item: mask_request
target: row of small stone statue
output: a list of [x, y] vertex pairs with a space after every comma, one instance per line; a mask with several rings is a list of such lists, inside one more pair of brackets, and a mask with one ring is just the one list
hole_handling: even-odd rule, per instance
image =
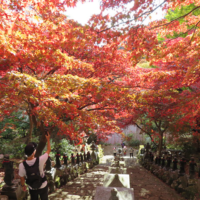
[[[172, 157], [170, 155], [165, 158], [165, 156], [159, 157], [161, 156], [156, 156], [154, 160], [154, 156], [152, 152], [149, 152], [148, 155], [146, 155], [144, 159], [146, 159], [151, 162], [153, 162], [157, 165], [161, 166], [162, 168], [166, 168], [166, 170], [169, 170], [171, 166], [171, 162], [172, 164], [172, 169], [173, 171], [178, 170], [178, 164], [180, 164], [180, 169], [179, 173], [181, 174], [185, 173], [186, 159], [183, 157], [182, 157], [179, 162], [176, 157], [172, 160]], [[189, 163], [189, 173], [195, 173], [195, 168], [197, 165], [193, 157], [192, 157]], [[200, 170], [199, 172], [199, 178], [200, 176]]]
[[[78, 152], [75, 157], [73, 153], [72, 152], [70, 159], [71, 157], [71, 164], [73, 165], [77, 164], [82, 163], [85, 161], [89, 161], [91, 158], [90, 151], [88, 151], [86, 155], [85, 151], [82, 155], [82, 153], [79, 154]], [[56, 163], [55, 167], [58, 168], [62, 167], [61, 166], [61, 164], [60, 160], [61, 154], [58, 152], [57, 151], [56, 158]], [[51, 169], [51, 158], [49, 157], [46, 163], [46, 168], [44, 169], [49, 170]], [[63, 157], [64, 165], [66, 165], [67, 167], [68, 163], [69, 157], [64, 154]]]
[[[14, 174], [13, 161], [10, 161], [8, 155], [6, 155], [5, 157], [4, 155], [3, 166], [4, 170], [5, 168], [5, 173], [4, 180], [7, 185], [12, 185], [12, 181], [14, 178]], [[91, 160], [91, 156], [89, 150], [86, 155], [84, 151], [83, 155], [82, 153], [79, 154], [78, 152], [75, 157], [72, 152], [71, 157], [71, 164], [73, 165], [85, 162]], [[60, 158], [61, 156], [59, 152], [57, 152], [56, 157], [56, 163], [55, 167], [58, 168], [62, 167], [61, 166]], [[46, 167], [44, 168], [48, 171], [49, 170], [51, 170], [51, 158], [49, 157], [46, 163]], [[68, 156], [65, 155], [65, 154], [63, 155], [64, 165], [68, 166]]]

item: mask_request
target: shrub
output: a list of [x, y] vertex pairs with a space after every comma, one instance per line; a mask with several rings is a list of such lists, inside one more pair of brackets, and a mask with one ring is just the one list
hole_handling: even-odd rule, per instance
[[[67, 139], [65, 139], [59, 140], [61, 141], [57, 143], [52, 140], [54, 139], [50, 139], [51, 147], [52, 151], [50, 153], [50, 157], [54, 158], [56, 153], [57, 153], [58, 150], [61, 155], [65, 154], [69, 156], [71, 155], [71, 152], [72, 154], [75, 148], [73, 145], [71, 145]], [[46, 149], [45, 147], [44, 151], [45, 153]], [[62, 160], [62, 157], [61, 158]]]
[[131, 139], [128, 143], [128, 145], [134, 147], [138, 147], [140, 145], [140, 141], [136, 139]]
[[138, 147], [141, 143], [138, 139], [134, 139], [134, 135], [132, 133], [128, 134], [125, 138], [125, 143], [129, 146], [134, 147]]
[[[0, 153], [5, 154], [9, 154], [11, 155], [10, 158], [24, 158], [25, 154], [24, 153], [24, 149], [26, 145], [21, 139], [17, 139], [19, 140], [12, 140], [12, 143], [11, 140], [2, 140], [0, 144], [1, 147], [0, 152]], [[32, 141], [38, 143], [38, 137], [36, 137], [32, 139]]]

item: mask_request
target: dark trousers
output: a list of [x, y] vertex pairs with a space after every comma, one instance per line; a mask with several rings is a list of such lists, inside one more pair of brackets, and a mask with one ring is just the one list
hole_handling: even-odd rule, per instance
[[130, 153], [130, 157], [133, 157], [133, 153]]
[[40, 196], [40, 199], [43, 200], [48, 200], [48, 188], [46, 185], [46, 187], [41, 189], [35, 190], [33, 190], [29, 189], [30, 194], [31, 198], [31, 200], [38, 200], [38, 196]]

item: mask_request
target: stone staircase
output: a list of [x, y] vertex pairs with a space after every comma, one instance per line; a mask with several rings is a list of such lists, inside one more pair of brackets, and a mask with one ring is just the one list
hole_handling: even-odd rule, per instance
[[[103, 186], [104, 179], [105, 173], [106, 175], [109, 171], [109, 166], [110, 168], [112, 161], [113, 163], [113, 156], [104, 156], [101, 162], [101, 164], [97, 165], [91, 169], [88, 169], [87, 173], [83, 174], [71, 181], [70, 181], [65, 185], [58, 189], [53, 193], [49, 195], [49, 200], [71, 200], [75, 199], [84, 200], [93, 200], [94, 198], [97, 186]], [[136, 162], [132, 160], [134, 159], [125, 159], [125, 162], [127, 166], [131, 167]]]
[[[131, 160], [127, 155], [124, 159], [125, 165], [127, 169], [127, 172], [130, 176], [130, 188], [134, 188], [134, 192], [135, 200], [145, 199], [152, 200], [182, 200], [183, 198], [168, 186], [153, 175], [148, 171], [141, 166], [140, 165], [135, 157]], [[103, 186], [105, 174], [109, 173], [109, 168], [113, 160], [113, 156], [104, 156], [101, 164], [97, 165], [92, 169], [88, 169], [87, 173], [81, 175], [55, 191], [55, 192], [49, 195], [49, 200], [73, 200], [77, 199], [82, 200], [94, 200], [96, 192], [97, 186]], [[104, 200], [102, 195], [102, 200]]]
[[108, 171], [108, 166], [105, 165], [105, 162], [104, 164], [100, 164], [91, 169], [88, 170], [88, 172], [76, 178], [72, 181], [69, 182], [64, 186], [59, 189], [57, 189], [54, 193], [49, 195], [49, 199], [52, 200], [74, 200], [72, 199], [90, 200], [94, 199], [95, 191], [96, 187], [98, 186], [102, 186], [103, 184], [104, 176]]

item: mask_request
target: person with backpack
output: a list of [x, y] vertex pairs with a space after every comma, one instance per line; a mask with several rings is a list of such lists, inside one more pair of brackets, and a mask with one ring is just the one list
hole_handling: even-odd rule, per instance
[[25, 180], [29, 188], [29, 192], [31, 197], [31, 200], [38, 200], [39, 195], [41, 200], [48, 200], [48, 191], [47, 182], [44, 171], [44, 166], [48, 158], [49, 154], [51, 150], [50, 143], [50, 136], [48, 132], [45, 136], [47, 140], [47, 149], [46, 153], [41, 156], [36, 158], [35, 156], [37, 144], [33, 142], [29, 143], [25, 148], [25, 153], [27, 157], [27, 160], [26, 160], [19, 165], [19, 174], [23, 191], [27, 191], [26, 190]]

